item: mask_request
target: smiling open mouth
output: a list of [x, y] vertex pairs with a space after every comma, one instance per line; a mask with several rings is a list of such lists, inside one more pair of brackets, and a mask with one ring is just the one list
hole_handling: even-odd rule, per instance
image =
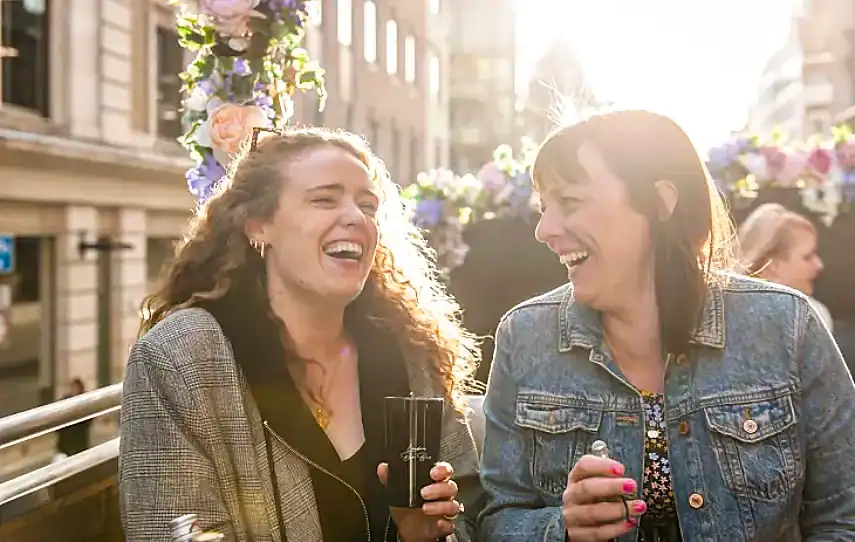
[[325, 254], [333, 258], [351, 261], [361, 261], [363, 254], [363, 248], [361, 244], [353, 242], [343, 241], [336, 241], [326, 245], [323, 250]]
[[560, 260], [562, 264], [571, 268], [577, 267], [586, 261], [590, 257], [590, 253], [587, 251], [576, 251], [571, 253], [567, 254], [561, 256]]

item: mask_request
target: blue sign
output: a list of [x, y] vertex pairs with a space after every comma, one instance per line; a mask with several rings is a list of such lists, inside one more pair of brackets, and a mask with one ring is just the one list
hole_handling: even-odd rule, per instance
[[9, 274], [13, 273], [15, 269], [15, 255], [14, 236], [10, 234], [0, 234], [0, 275]]

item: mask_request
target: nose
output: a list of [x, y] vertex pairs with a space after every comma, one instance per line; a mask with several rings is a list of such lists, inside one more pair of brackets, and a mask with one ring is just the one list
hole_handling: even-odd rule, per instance
[[816, 256], [815, 260], [815, 264], [817, 272], [821, 272], [824, 268], [824, 264], [822, 260], [819, 256]]
[[553, 240], [560, 236], [563, 231], [563, 229], [557, 215], [548, 209], [545, 209], [541, 215], [535, 229], [535, 238], [540, 242], [551, 246]]
[[365, 215], [357, 201], [349, 201], [344, 206], [342, 220], [346, 226], [357, 226], [365, 220]]

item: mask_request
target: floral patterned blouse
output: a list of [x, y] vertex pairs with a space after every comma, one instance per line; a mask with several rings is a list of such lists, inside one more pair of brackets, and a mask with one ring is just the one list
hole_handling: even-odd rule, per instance
[[644, 469], [642, 488], [642, 499], [648, 504], [648, 509], [642, 519], [658, 523], [676, 521], [676, 511], [671, 480], [671, 468], [668, 457], [668, 447], [664, 409], [664, 395], [641, 392], [644, 405], [646, 435]]

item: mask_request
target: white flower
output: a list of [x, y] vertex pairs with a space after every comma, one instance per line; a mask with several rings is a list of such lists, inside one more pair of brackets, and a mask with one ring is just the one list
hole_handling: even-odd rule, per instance
[[209, 100], [209, 96], [201, 87], [197, 85], [193, 89], [189, 96], [185, 99], [184, 104], [185, 109], [196, 112], [205, 111]]

